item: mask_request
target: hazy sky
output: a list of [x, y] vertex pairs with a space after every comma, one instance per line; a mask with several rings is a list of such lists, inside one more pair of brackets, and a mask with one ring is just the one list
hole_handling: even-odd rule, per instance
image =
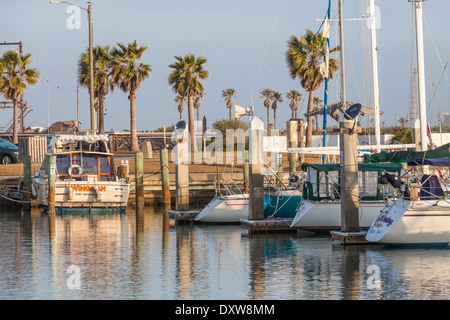
[[[217, 119], [228, 118], [228, 111], [221, 96], [222, 89], [233, 88], [239, 92], [234, 102], [242, 106], [249, 106], [253, 100], [256, 115], [266, 121], [266, 112], [259, 92], [265, 88], [273, 88], [285, 95], [289, 89], [299, 89], [307, 99], [307, 92], [300, 86], [300, 82], [289, 77], [285, 60], [286, 44], [291, 35], [303, 35], [307, 27], [317, 32], [328, 5], [328, 0], [152, 0], [146, 1], [92, 0], [94, 44], [115, 46], [117, 42], [128, 43], [135, 40], [149, 47], [141, 61], [150, 64], [153, 70], [136, 94], [137, 122], [138, 130], [151, 130], [178, 122], [179, 116], [173, 92], [167, 81], [171, 69], [167, 66], [174, 61], [174, 56], [192, 53], [205, 56], [208, 60], [205, 66], [211, 75], [204, 83], [206, 95], [200, 108], [201, 117], [206, 116], [209, 126]], [[86, 12], [81, 12], [80, 29], [69, 29], [66, 23], [69, 16], [66, 4], [50, 4], [48, 0], [1, 0], [0, 5], [2, 38], [0, 42], [23, 42], [24, 52], [30, 52], [34, 58], [32, 65], [41, 71], [40, 83], [27, 91], [25, 98], [33, 110], [26, 118], [25, 125], [44, 126], [57, 120], [76, 120], [77, 65], [80, 55], [88, 46], [88, 22]], [[380, 28], [377, 32], [379, 85], [381, 118], [388, 126], [409, 112], [411, 67], [416, 65], [415, 55], [412, 62], [411, 49], [416, 47], [411, 35], [412, 5], [406, 0], [374, 0], [380, 11]], [[430, 0], [424, 4], [424, 34], [428, 119], [436, 125], [438, 111], [450, 112], [449, 67], [443, 71], [450, 58], [449, 22], [448, 17], [450, 0]], [[345, 25], [345, 53], [347, 99], [373, 108], [370, 48], [370, 32], [365, 21], [347, 21]], [[123, 130], [129, 128], [129, 102], [125, 93], [116, 90], [107, 96], [105, 123], [105, 129]], [[369, 0], [344, 0], [344, 18], [359, 18], [366, 13]], [[86, 88], [80, 88], [80, 119], [83, 128], [89, 128], [89, 96]], [[277, 128], [283, 128], [291, 113], [286, 100], [277, 107]], [[341, 82], [339, 72], [330, 86], [329, 104], [340, 100]], [[339, 45], [338, 23], [332, 23], [330, 46]], [[12, 117], [12, 109], [0, 110], [0, 127], [6, 125]], [[337, 17], [337, 0], [332, 0], [332, 17]], [[86, 1], [68, 1], [87, 8]], [[323, 99], [323, 86], [314, 93]], [[0, 53], [15, 46], [0, 46]], [[187, 106], [182, 117], [187, 120]], [[328, 122], [332, 125], [337, 123], [330, 118]], [[307, 109], [305, 101], [301, 114]]]

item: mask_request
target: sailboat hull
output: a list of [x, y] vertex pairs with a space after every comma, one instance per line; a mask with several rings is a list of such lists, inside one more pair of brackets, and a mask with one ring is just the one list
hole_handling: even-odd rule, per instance
[[409, 245], [448, 245], [450, 242], [450, 204], [444, 201], [429, 200], [427, 201], [410, 201], [401, 199], [397, 199], [395, 202], [387, 203], [379, 215], [372, 224], [366, 236], [366, 240], [373, 242], [388, 244]]
[[[318, 231], [337, 230], [341, 229], [341, 206], [340, 201], [322, 201], [320, 202], [305, 200], [299, 207], [296, 215], [291, 225], [292, 228], [304, 229], [314, 231]], [[368, 229], [374, 220], [379, 214], [384, 202], [380, 201], [361, 201], [359, 204], [359, 223], [361, 229]]]

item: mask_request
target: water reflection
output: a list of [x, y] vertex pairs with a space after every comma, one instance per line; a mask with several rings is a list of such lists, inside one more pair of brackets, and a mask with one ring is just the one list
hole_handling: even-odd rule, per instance
[[[344, 247], [332, 244], [329, 237], [300, 238], [291, 234], [266, 234], [251, 236], [239, 226], [207, 225], [175, 225], [159, 208], [145, 208], [128, 211], [126, 215], [96, 215], [50, 216], [37, 210], [0, 211], [0, 299], [232, 299], [450, 299], [450, 252], [448, 248], [391, 248], [373, 245]], [[80, 267], [80, 289], [68, 289], [68, 279], [75, 274], [67, 273], [71, 266]], [[371, 286], [374, 276], [380, 277], [376, 286]], [[378, 275], [371, 272], [373, 266], [378, 268]]]

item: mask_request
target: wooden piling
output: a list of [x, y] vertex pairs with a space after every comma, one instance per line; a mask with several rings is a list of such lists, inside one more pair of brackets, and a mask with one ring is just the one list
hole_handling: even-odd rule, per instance
[[56, 157], [57, 156], [53, 155], [49, 157], [48, 180], [48, 214], [55, 214], [55, 191], [56, 169]]
[[244, 164], [243, 169], [244, 187], [244, 193], [247, 194], [249, 193], [249, 152], [248, 150], [244, 150]]
[[136, 202], [136, 206], [140, 206], [138, 205], [144, 206], [144, 189], [143, 168], [143, 153], [141, 152], [136, 152], [135, 155], [135, 182]]
[[249, 145], [249, 172], [250, 196], [249, 219], [252, 220], [260, 220], [264, 219], [264, 176], [262, 172], [264, 168], [263, 163], [263, 140], [264, 124], [261, 119], [255, 117], [251, 123]]
[[24, 156], [23, 157], [23, 196], [22, 200], [28, 202], [24, 205], [27, 207], [31, 206], [30, 205], [31, 197], [31, 157], [28, 155]]
[[171, 199], [170, 190], [169, 177], [168, 156], [168, 149], [164, 148], [160, 150], [160, 158], [161, 172], [162, 192], [163, 204], [164, 208], [164, 212], [168, 212], [171, 208]]

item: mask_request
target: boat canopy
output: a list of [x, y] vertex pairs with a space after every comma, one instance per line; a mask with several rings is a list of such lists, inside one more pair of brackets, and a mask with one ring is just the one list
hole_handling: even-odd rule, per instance
[[422, 158], [412, 159], [407, 162], [407, 165], [412, 166], [429, 165], [433, 166], [446, 167], [450, 167], [450, 157], [443, 157], [439, 158], [431, 158], [433, 159], [426, 158]]
[[435, 149], [421, 152], [409, 150], [410, 151], [398, 151], [386, 153], [382, 153], [368, 154], [363, 155], [365, 164], [366, 163], [396, 162], [405, 163], [412, 159], [418, 159], [429, 158], [427, 159], [435, 158], [450, 157], [450, 143]]
[[[358, 163], [358, 171], [380, 171], [393, 172], [397, 172], [403, 169], [402, 163]], [[308, 167], [317, 170], [318, 172], [322, 172], [339, 171], [340, 169], [340, 163], [334, 164], [312, 164], [304, 163], [300, 166], [303, 171], [307, 171]]]
[[48, 152], [55, 152], [58, 150], [64, 149], [77, 142], [85, 143], [90, 145], [92, 144], [101, 143], [104, 150], [100, 150], [103, 152], [108, 152], [107, 145], [109, 141], [109, 137], [104, 134], [94, 134], [74, 135], [70, 135], [62, 134], [53, 136], [48, 146]]

